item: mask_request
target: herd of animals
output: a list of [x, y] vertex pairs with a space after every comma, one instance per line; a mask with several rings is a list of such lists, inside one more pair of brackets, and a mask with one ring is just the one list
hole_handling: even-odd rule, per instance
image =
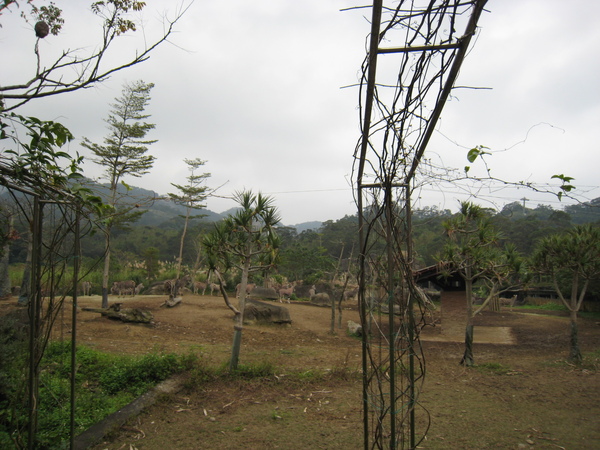
[[[163, 281], [163, 292], [171, 298], [177, 297], [181, 292], [183, 288], [188, 288], [195, 294], [206, 295], [207, 291], [212, 295], [220, 289], [219, 285], [214, 283], [209, 282], [193, 281], [188, 274], [182, 278]], [[111, 295], [122, 297], [139, 295], [143, 290], [145, 286], [141, 283], [137, 284], [132, 280], [126, 280], [124, 281], [114, 281], [110, 289]], [[276, 287], [275, 291], [278, 295], [280, 303], [285, 300], [289, 303], [290, 299], [296, 288], [295, 283], [291, 283], [286, 286]], [[90, 281], [81, 281], [81, 291], [84, 296], [91, 296], [92, 284]], [[356, 297], [359, 288], [345, 291], [343, 296], [345, 300]], [[246, 287], [246, 294], [249, 295], [257, 286], [253, 283], [248, 283]], [[315, 286], [314, 285], [309, 288], [308, 294], [309, 298], [313, 298], [317, 295]], [[241, 284], [236, 285], [236, 297], [239, 297]]]

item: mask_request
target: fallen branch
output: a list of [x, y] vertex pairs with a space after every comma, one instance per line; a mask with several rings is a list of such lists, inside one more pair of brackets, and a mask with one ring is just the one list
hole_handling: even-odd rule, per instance
[[182, 298], [181, 297], [177, 297], [173, 298], [174, 297], [169, 297], [161, 306], [160, 304], [161, 307], [165, 306], [170, 308], [178, 305], [182, 302]]

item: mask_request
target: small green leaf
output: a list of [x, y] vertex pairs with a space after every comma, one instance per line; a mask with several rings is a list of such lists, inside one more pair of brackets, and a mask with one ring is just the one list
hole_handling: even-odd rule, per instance
[[465, 173], [468, 173], [470, 169], [470, 166], [465, 166], [464, 169]]
[[468, 152], [467, 157], [468, 161], [472, 163], [474, 162], [481, 153], [480, 149], [478, 148], [473, 148]]

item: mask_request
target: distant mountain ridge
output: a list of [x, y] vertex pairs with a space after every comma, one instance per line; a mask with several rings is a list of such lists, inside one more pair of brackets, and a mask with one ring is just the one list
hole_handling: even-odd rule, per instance
[[[186, 214], [186, 207], [175, 203], [166, 195], [161, 195], [154, 191], [130, 185], [126, 187], [120, 184], [117, 190], [119, 195], [127, 195], [140, 204], [139, 211], [147, 211], [131, 226], [163, 226], [170, 222], [175, 218]], [[197, 219], [203, 222], [216, 222], [226, 217], [230, 214], [234, 214], [238, 208], [233, 207], [221, 213], [217, 213], [207, 209], [201, 209], [192, 211], [192, 216], [204, 216]], [[85, 184], [104, 200], [107, 200], [109, 195], [109, 185], [106, 183], [98, 183], [88, 179]], [[323, 222], [312, 221], [289, 226], [296, 229], [298, 233], [310, 229], [319, 229]]]

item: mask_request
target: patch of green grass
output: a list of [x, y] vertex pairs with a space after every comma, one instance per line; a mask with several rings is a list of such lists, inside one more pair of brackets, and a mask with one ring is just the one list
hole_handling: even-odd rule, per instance
[[275, 421], [282, 420], [283, 420], [285, 416], [284, 415], [282, 412], [276, 409], [274, 409], [271, 413], [271, 419]]
[[[120, 409], [161, 381], [175, 373], [190, 369], [197, 364], [197, 358], [192, 355], [181, 355], [161, 353], [151, 353], [141, 356], [107, 354], [81, 345], [77, 350], [77, 369], [75, 379], [76, 405], [76, 434], [81, 432], [108, 415]], [[71, 346], [69, 342], [50, 342], [40, 364], [37, 447], [42, 448], [59, 448], [69, 438], [70, 408]], [[14, 402], [11, 410], [6, 403], [0, 405], [0, 435], [16, 427], [16, 423], [26, 423], [27, 406], [23, 401]], [[11, 395], [18, 396], [20, 389], [16, 388]]]
[[482, 364], [478, 364], [471, 367], [482, 372], [492, 373], [499, 375], [505, 375], [511, 373], [516, 373], [509, 368], [499, 363], [484, 363]]
[[253, 378], [262, 378], [272, 376], [276, 373], [275, 368], [273, 364], [269, 362], [260, 362], [262, 363], [246, 364], [239, 364], [237, 369], [229, 374], [232, 376], [238, 378], [252, 379]]
[[537, 305], [527, 304], [513, 307], [517, 310], [519, 309], [532, 310], [560, 311], [567, 311], [567, 308], [562, 303], [554, 302], [548, 302], [543, 304]]

